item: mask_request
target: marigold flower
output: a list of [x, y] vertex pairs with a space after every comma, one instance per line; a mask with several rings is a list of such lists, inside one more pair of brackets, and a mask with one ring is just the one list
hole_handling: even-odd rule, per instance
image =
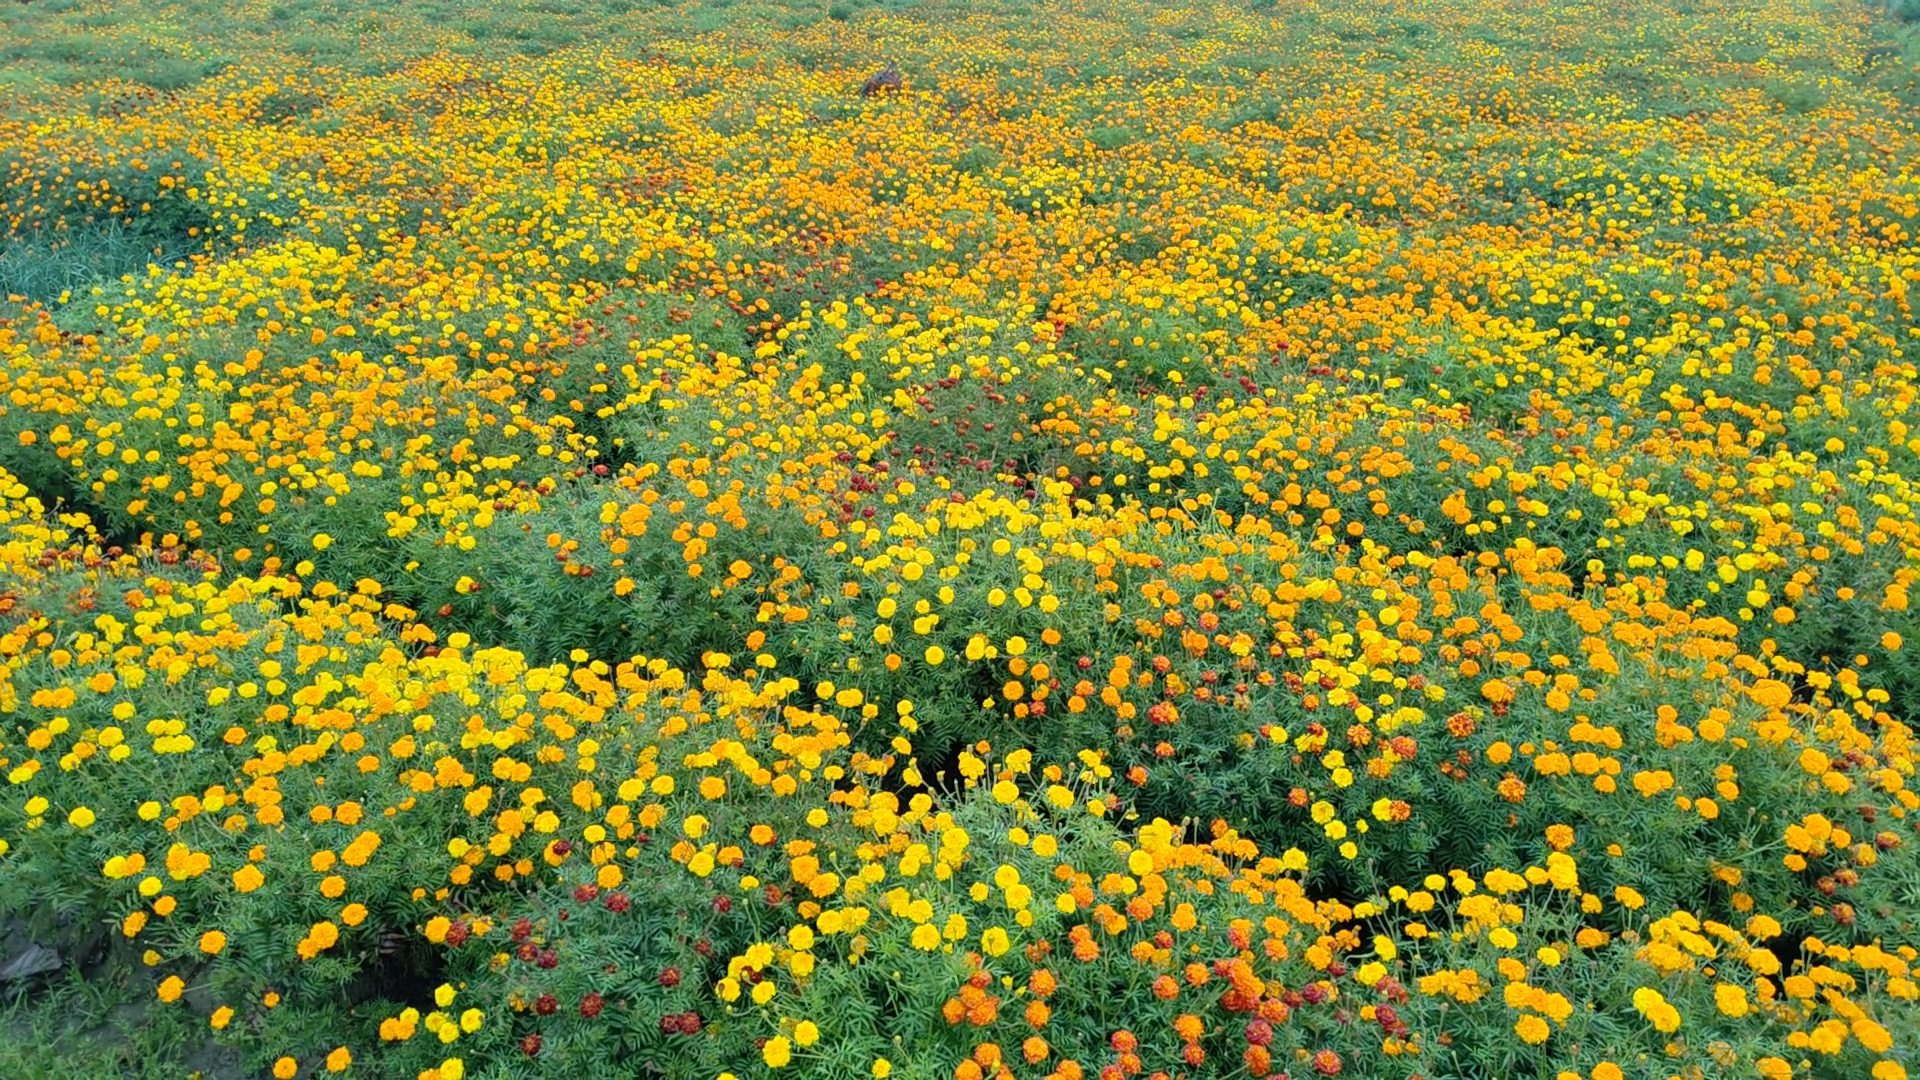
[[1750, 1009], [1745, 990], [1738, 986], [1726, 983], [1717, 983], [1714, 989], [1716, 1007], [1727, 1016], [1737, 1018], [1745, 1015]]
[[1552, 1034], [1551, 1028], [1547, 1021], [1541, 1017], [1528, 1013], [1521, 1016], [1515, 1023], [1515, 1032], [1525, 1043], [1536, 1044], [1545, 1042]]

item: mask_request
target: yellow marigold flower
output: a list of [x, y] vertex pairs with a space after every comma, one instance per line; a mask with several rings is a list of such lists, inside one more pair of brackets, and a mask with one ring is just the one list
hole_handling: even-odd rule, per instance
[[1531, 1014], [1524, 1014], [1515, 1022], [1515, 1032], [1525, 1042], [1532, 1044], [1544, 1043], [1551, 1035], [1551, 1027], [1544, 1018]]
[[785, 1066], [792, 1060], [792, 1044], [786, 1036], [775, 1036], [766, 1042], [762, 1048], [763, 1061], [770, 1067], [777, 1068]]
[[1726, 983], [1717, 983], [1714, 990], [1716, 1006], [1724, 1015], [1737, 1018], [1745, 1015], [1750, 1009], [1745, 990], [1738, 986]]
[[1642, 987], [1635, 990], [1632, 998], [1635, 1008], [1648, 1018], [1657, 1030], [1663, 1033], [1672, 1033], [1681, 1026], [1681, 1018], [1677, 1010], [1657, 991], [1647, 987]]
[[1876, 1054], [1885, 1054], [1892, 1049], [1892, 1035], [1886, 1028], [1872, 1019], [1862, 1015], [1851, 1018], [1851, 1030], [1854, 1036], [1866, 1049]]
[[793, 1040], [799, 1047], [809, 1047], [818, 1042], [820, 1035], [817, 1025], [812, 1020], [802, 1020], [794, 1027]]
[[225, 948], [227, 941], [226, 935], [218, 930], [209, 930], [201, 935], [198, 943], [200, 951], [209, 955], [215, 955], [219, 953]]
[[172, 975], [163, 980], [156, 989], [156, 994], [159, 1000], [165, 1003], [172, 1003], [178, 1000], [184, 992], [186, 982], [177, 975]]
[[296, 1059], [290, 1056], [282, 1056], [273, 1063], [272, 1073], [276, 1080], [292, 1080], [298, 1073], [298, 1063]]

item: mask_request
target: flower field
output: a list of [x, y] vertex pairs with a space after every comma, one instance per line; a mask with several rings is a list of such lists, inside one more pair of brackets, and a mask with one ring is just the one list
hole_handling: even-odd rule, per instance
[[[414, 5], [36, 0], [0, 22], [0, 930], [1, 1076], [1047, 1080], [1260, 1078], [1900, 1080], [1920, 1070], [1920, 426], [1920, 31], [1858, 0], [1200, 2], [1162, 9], [1107, 0]], [[860, 90], [890, 62], [904, 85]]]

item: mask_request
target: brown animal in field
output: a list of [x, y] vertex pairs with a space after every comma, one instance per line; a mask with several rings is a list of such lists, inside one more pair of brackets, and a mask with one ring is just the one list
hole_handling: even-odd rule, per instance
[[860, 96], [864, 98], [876, 96], [885, 93], [895, 93], [903, 90], [905, 85], [903, 76], [896, 66], [890, 63], [887, 67], [867, 78], [861, 87]]

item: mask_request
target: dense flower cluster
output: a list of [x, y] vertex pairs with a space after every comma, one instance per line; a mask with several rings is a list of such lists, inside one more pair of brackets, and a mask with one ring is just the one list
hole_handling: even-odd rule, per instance
[[[1863, 51], [1871, 18], [1798, 3], [1650, 11], [1509, 4], [1132, 6], [1074, 1], [1033, 13], [867, 8], [844, 20], [771, 7], [695, 33], [671, 10], [623, 15], [634, 36], [515, 58], [437, 51], [376, 75], [237, 64], [164, 99], [84, 112], [25, 97], [1, 124], [0, 214], [11, 238], [159, 229], [198, 253], [79, 295], [11, 300], [0, 327], [0, 910], [32, 934], [110, 925], [111, 954], [259, 1073], [482, 1078], [632, 1067], [676, 1080], [1288, 1076], [1903, 1077], [1920, 1052], [1915, 621], [1920, 135]], [[899, 63], [903, 87], [863, 97], [871, 40]]]

